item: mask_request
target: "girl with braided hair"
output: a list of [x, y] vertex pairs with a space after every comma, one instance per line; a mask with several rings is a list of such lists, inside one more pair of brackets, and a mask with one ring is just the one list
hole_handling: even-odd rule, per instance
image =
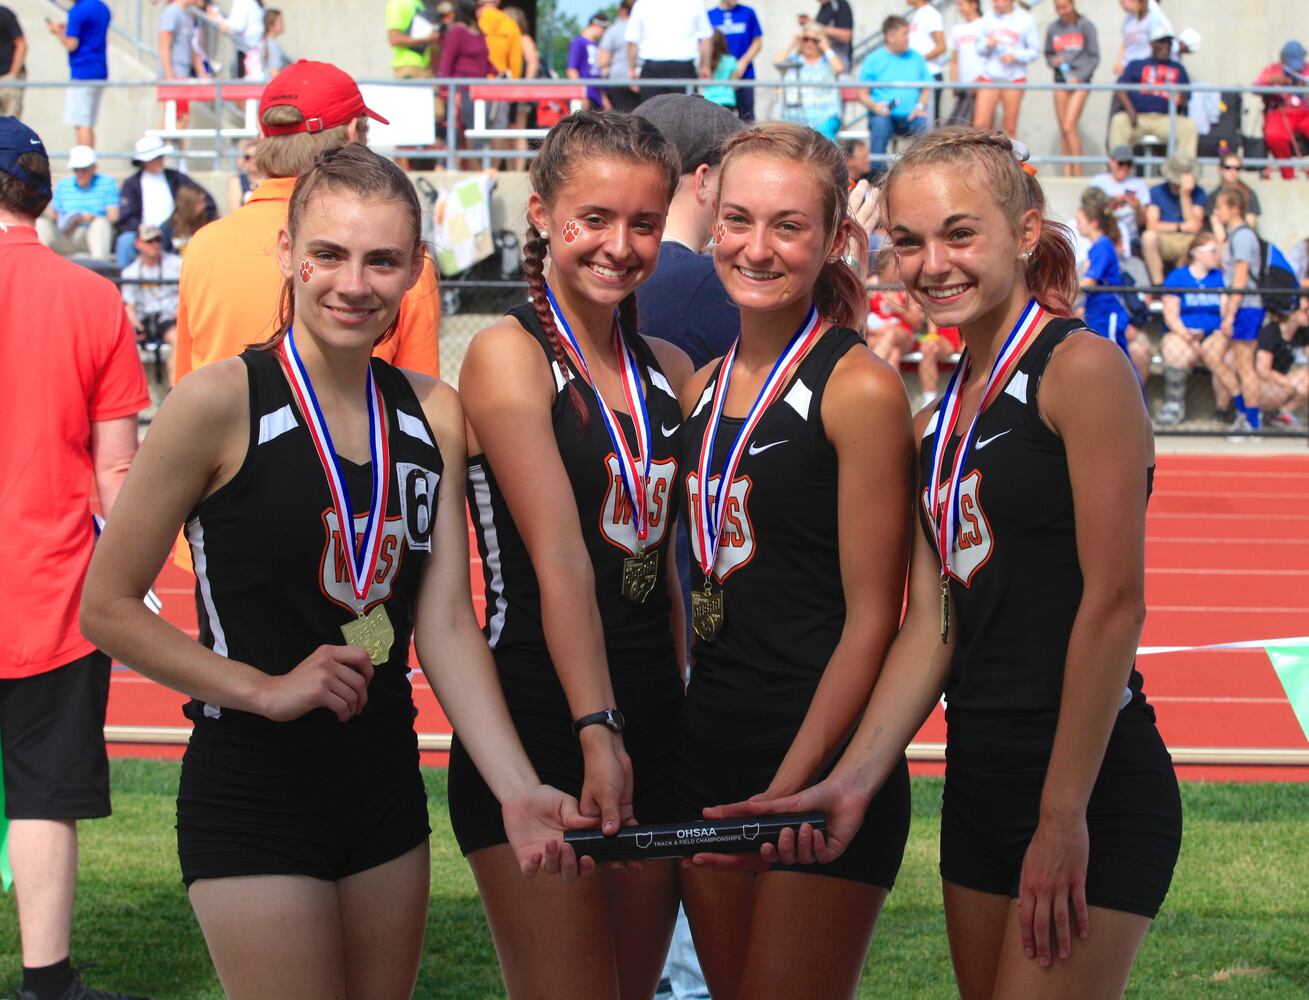
[[[609, 112], [580, 112], [552, 128], [531, 166], [525, 258], [530, 300], [473, 337], [459, 379], [469, 427], [468, 499], [485, 570], [487, 634], [518, 732], [538, 773], [580, 798], [582, 810], [612, 834], [623, 824], [672, 820], [673, 732], [683, 690], [684, 636], [680, 593], [668, 543], [675, 518], [680, 414], [676, 393], [691, 366], [678, 348], [637, 335], [634, 291], [654, 270], [669, 203], [680, 178], [679, 158], [653, 125], [640, 118]], [[449, 790], [452, 826], [477, 880], [509, 996], [647, 997], [655, 992], [677, 909], [677, 873], [670, 862], [650, 863], [641, 870], [609, 869], [564, 893], [518, 877], [495, 802], [457, 735], [451, 756]]]
[[1166, 893], [1180, 845], [1181, 815], [1176, 779], [1133, 662], [1144, 616], [1144, 523], [1154, 463], [1150, 424], [1138, 383], [1122, 351], [1072, 317], [1078, 275], [1067, 231], [1045, 217], [1041, 186], [1003, 133], [943, 126], [913, 144], [883, 182], [884, 218], [906, 290], [938, 325], [959, 326], [967, 349], [942, 397], [917, 415], [919, 489], [907, 612], [852, 741], [828, 777], [804, 791], [705, 810], [708, 817], [819, 809], [826, 814], [827, 832], [789, 831], [762, 856], [803, 863], [837, 861], [859, 831], [870, 802], [943, 692], [948, 729], [939, 863], [951, 954], [961, 997], [1121, 998], [1137, 951]]

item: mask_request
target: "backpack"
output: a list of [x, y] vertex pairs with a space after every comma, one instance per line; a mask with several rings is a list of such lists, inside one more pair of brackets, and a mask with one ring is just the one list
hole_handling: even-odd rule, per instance
[[1284, 316], [1295, 310], [1302, 293], [1293, 269], [1286, 257], [1277, 246], [1265, 240], [1256, 233], [1260, 246], [1262, 264], [1259, 285], [1263, 288], [1262, 297], [1264, 308]]

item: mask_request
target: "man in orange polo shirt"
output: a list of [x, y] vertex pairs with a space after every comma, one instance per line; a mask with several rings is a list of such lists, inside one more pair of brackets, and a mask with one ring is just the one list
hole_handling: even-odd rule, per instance
[[111, 661], [80, 634], [78, 616], [83, 582], [95, 540], [89, 494], [94, 486], [102, 513], [110, 511], [137, 447], [138, 414], [150, 401], [132, 329], [114, 284], [40, 245], [34, 225], [51, 198], [49, 159], [38, 135], [14, 117], [0, 117], [0, 368], [7, 382], [0, 412], [0, 563], [11, 582], [0, 605], [0, 741], [3, 745], [5, 812], [10, 821], [8, 847], [17, 899], [23, 982], [17, 994], [24, 1000], [108, 1000], [120, 996], [85, 986], [68, 960], [77, 871], [77, 822], [110, 814], [109, 771], [104, 736]]
[[[514, 19], [499, 9], [500, 0], [478, 0], [477, 7], [478, 27], [485, 39], [489, 60], [502, 77], [521, 79], [524, 74], [524, 59], [522, 47], [522, 33]], [[488, 124], [490, 128], [503, 129], [508, 127], [510, 102], [504, 101], [488, 101]], [[498, 139], [491, 142], [493, 149], [510, 149], [514, 147], [514, 139]], [[510, 161], [509, 167], [526, 166], [525, 161]]]
[[[239, 354], [247, 345], [263, 341], [273, 334], [284, 282], [273, 255], [278, 233], [285, 222], [288, 203], [298, 175], [307, 171], [320, 152], [352, 142], [366, 143], [368, 120], [386, 121], [366, 107], [356, 83], [336, 66], [302, 59], [286, 69], [266, 85], [259, 105], [263, 136], [256, 153], [256, 167], [267, 177], [239, 210], [199, 230], [188, 245], [179, 287], [175, 380], [203, 365]], [[417, 285], [403, 299], [396, 336], [376, 348], [375, 355], [394, 365], [436, 376], [439, 370], [438, 335], [440, 301], [435, 273], [429, 260]]]

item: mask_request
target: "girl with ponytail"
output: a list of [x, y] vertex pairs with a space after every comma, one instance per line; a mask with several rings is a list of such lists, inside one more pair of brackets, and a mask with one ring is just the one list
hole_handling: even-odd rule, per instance
[[[724, 144], [713, 261], [726, 290], [740, 310], [740, 334], [727, 356], [695, 373], [683, 393], [685, 447], [682, 474], [692, 544], [694, 663], [678, 736], [678, 818], [699, 817], [704, 807], [758, 793], [789, 794], [809, 785], [839, 751], [876, 679], [877, 667], [899, 621], [910, 529], [910, 414], [902, 381], [864, 344], [866, 234], [848, 215], [845, 157], [830, 141], [800, 124], [770, 122], [736, 134]], [[868, 826], [845, 858], [815, 870], [774, 870], [744, 878], [727, 857], [699, 856], [683, 873], [683, 899], [705, 977], [713, 997], [853, 996], [878, 916], [899, 869], [909, 823], [908, 773], [902, 759], [896, 774], [870, 809]]]
[[761, 854], [790, 863], [839, 862], [858, 842], [870, 798], [897, 769], [905, 746], [945, 693], [948, 735], [940, 846], [946, 925], [960, 995], [966, 1000], [1002, 996], [1121, 998], [1139, 946], [1165, 897], [1180, 845], [1181, 815], [1176, 779], [1133, 661], [1144, 617], [1144, 525], [1154, 461], [1151, 431], [1139, 384], [1122, 352], [1070, 315], [1077, 274], [1066, 231], [1044, 218], [1042, 192], [1021, 148], [1001, 133], [943, 126], [915, 142], [887, 174], [882, 213], [905, 287], [936, 325], [960, 327], [966, 350], [942, 397], [918, 414], [917, 515], [906, 616], [849, 746], [827, 778], [796, 795], [774, 795], [706, 812], [709, 817], [822, 810], [826, 833], [804, 826]]
[[[468, 500], [484, 566], [488, 637], [514, 723], [535, 769], [580, 799], [582, 811], [608, 835], [635, 821], [660, 822], [673, 818], [672, 738], [681, 697], [684, 629], [678, 574], [669, 570], [681, 417], [676, 394], [691, 365], [675, 346], [638, 336], [633, 292], [655, 269], [665, 216], [680, 175], [679, 159], [653, 126], [639, 117], [580, 111], [552, 128], [533, 163], [524, 256], [530, 300], [473, 337], [459, 376], [469, 436]], [[477, 880], [509, 996], [650, 997], [656, 990], [677, 909], [677, 875], [670, 861], [650, 863], [641, 870], [606, 869], [579, 885], [564, 887], [518, 878], [497, 806], [457, 732], [448, 776], [452, 826]]]

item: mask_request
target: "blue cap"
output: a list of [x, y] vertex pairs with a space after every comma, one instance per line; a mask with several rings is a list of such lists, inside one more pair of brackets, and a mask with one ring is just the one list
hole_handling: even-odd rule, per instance
[[1288, 41], [1281, 49], [1280, 58], [1282, 65], [1297, 74], [1304, 73], [1306, 62], [1306, 51], [1303, 45], [1297, 41]]
[[52, 193], [49, 179], [38, 179], [22, 167], [18, 162], [19, 155], [35, 152], [48, 159], [48, 155], [40, 138], [32, 129], [15, 117], [5, 116], [0, 118], [0, 170], [14, 177], [30, 187], [39, 195], [48, 196]]

